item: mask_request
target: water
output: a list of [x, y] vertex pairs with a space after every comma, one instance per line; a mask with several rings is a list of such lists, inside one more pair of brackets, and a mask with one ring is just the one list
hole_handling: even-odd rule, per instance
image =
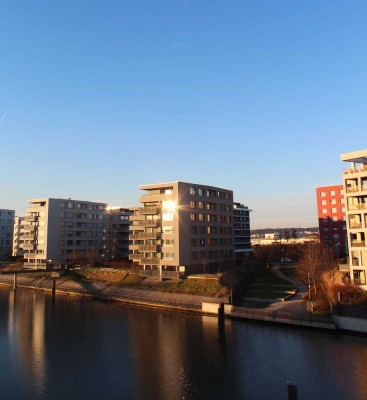
[[300, 330], [238, 321], [226, 321], [225, 336], [219, 333], [215, 318], [124, 306], [120, 304], [86, 301], [65, 297], [57, 297], [55, 307], [49, 294], [18, 289], [15, 296], [9, 288], [0, 288], [0, 399], [25, 399], [84, 399], [160, 399], [164, 400], [187, 399], [206, 399], [287, 400], [287, 379], [297, 383], [299, 400], [342, 400], [367, 399], [367, 382], [365, 373], [367, 357], [367, 338]]

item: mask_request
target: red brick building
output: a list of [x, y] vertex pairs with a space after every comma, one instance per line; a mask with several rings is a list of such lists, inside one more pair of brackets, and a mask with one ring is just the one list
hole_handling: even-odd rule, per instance
[[316, 190], [320, 240], [326, 248], [330, 248], [333, 249], [334, 253], [340, 257], [342, 257], [346, 255], [348, 251], [347, 246], [347, 234], [345, 216], [345, 210], [343, 185], [333, 185], [335, 186], [318, 187]]

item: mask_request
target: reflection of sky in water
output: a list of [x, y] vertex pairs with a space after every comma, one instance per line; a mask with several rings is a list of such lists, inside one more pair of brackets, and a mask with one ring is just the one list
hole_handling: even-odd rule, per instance
[[11, 290], [0, 288], [0, 371], [1, 397], [7, 399], [93, 399], [155, 399], [163, 400], [186, 399], [263, 399], [282, 400], [287, 397], [286, 381], [291, 380], [297, 383], [299, 398], [345, 400], [364, 400], [367, 387], [365, 376], [365, 361], [367, 357], [367, 339], [362, 338], [225, 320], [225, 332], [219, 329], [216, 318], [122, 306], [118, 304], [79, 300], [74, 298], [58, 297], [54, 308], [49, 295], [38, 292], [18, 290], [15, 296]]

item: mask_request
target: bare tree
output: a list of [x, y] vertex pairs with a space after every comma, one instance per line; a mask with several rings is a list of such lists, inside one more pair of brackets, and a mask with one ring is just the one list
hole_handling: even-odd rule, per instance
[[317, 292], [317, 286], [321, 284], [321, 276], [323, 272], [332, 270], [334, 267], [333, 255], [331, 251], [323, 247], [318, 241], [305, 243], [301, 251], [298, 265], [296, 270], [296, 274], [299, 279], [309, 287], [312, 285], [314, 290], [315, 295]]

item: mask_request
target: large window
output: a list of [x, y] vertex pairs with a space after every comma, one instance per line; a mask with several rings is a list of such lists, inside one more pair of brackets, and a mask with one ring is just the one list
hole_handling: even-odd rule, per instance
[[196, 188], [192, 187], [190, 187], [190, 195], [196, 195], [197, 193]]

